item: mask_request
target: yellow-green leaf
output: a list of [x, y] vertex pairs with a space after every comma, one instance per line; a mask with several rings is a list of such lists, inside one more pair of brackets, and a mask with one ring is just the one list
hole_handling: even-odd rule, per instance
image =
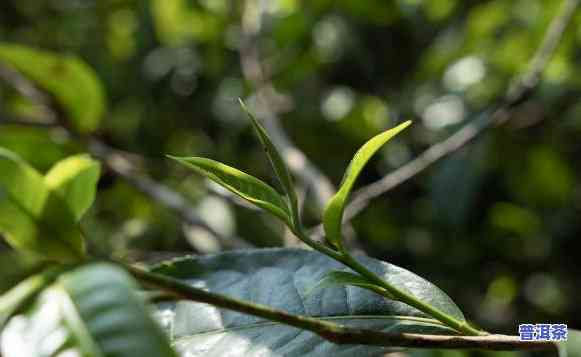
[[56, 191], [67, 204], [70, 210], [78, 221], [92, 204], [95, 198], [96, 192], [96, 187], [100, 174], [100, 165], [98, 161], [91, 159], [87, 154], [83, 154], [69, 157], [55, 164], [45, 176], [45, 181], [50, 189]]
[[198, 157], [178, 157], [168, 156], [181, 163], [202, 175], [221, 185], [235, 194], [259, 207], [268, 211], [290, 225], [291, 221], [289, 210], [284, 198], [270, 186], [264, 182], [256, 178], [241, 171], [216, 161], [210, 159]]
[[105, 110], [105, 97], [103, 87], [93, 69], [80, 59], [73, 56], [57, 54], [49, 51], [39, 50], [15, 44], [5, 43], [0, 43], [0, 61], [9, 65], [30, 79], [53, 96], [66, 114], [73, 127], [80, 132], [90, 132], [97, 128]]
[[0, 147], [0, 232], [15, 249], [27, 252], [37, 253], [48, 259], [65, 262], [76, 261], [84, 256], [85, 248], [84, 242], [73, 215], [59, 195], [49, 189], [45, 182], [44, 177], [13, 153]]
[[331, 198], [326, 207], [324, 213], [323, 221], [326, 237], [329, 242], [338, 248], [342, 248], [341, 237], [341, 230], [343, 213], [352, 188], [357, 178], [366, 164], [375, 153], [388, 141], [412, 123], [407, 121], [374, 137], [364, 144], [356, 153], [350, 163], [345, 173], [341, 186], [336, 194]]

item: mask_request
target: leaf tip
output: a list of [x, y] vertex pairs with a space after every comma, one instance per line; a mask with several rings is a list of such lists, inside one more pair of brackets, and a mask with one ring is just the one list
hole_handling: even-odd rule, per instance
[[411, 120], [407, 120], [402, 123], [396, 126], [397, 127], [401, 129], [399, 130], [402, 130], [408, 127], [412, 124], [413, 124], [413, 121]]
[[165, 157], [170, 159], [176, 161], [180, 162], [184, 160], [184, 158], [182, 157], [177, 156], [169, 154], [165, 154]]
[[239, 96], [238, 101], [242, 109], [247, 113], [249, 112], [249, 111], [245, 103], [241, 97], [240, 98]]

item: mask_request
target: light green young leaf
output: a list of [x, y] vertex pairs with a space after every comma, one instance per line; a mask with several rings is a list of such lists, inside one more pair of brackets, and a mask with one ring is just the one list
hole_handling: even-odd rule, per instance
[[356, 153], [350, 163], [345, 173], [341, 186], [336, 194], [329, 201], [324, 211], [323, 222], [327, 240], [338, 248], [342, 249], [342, 245], [341, 238], [342, 234], [341, 230], [343, 214], [349, 196], [355, 182], [364, 167], [373, 155], [388, 141], [412, 123], [407, 121], [374, 137], [364, 144]]
[[115, 266], [108, 264], [99, 263], [85, 266], [59, 276], [53, 284], [42, 292], [35, 303], [20, 314], [11, 319], [0, 336], [1, 354], [6, 357], [72, 355], [77, 356], [106, 357], [127, 357], [140, 356], [163, 357], [176, 357], [175, 353], [170, 346], [166, 336], [150, 315], [150, 312], [136, 292], [137, 285], [127, 273]]
[[384, 289], [374, 284], [366, 279], [362, 276], [357, 274], [345, 271], [332, 271], [327, 274], [314, 286], [308, 290], [306, 294], [307, 296], [318, 290], [332, 287], [353, 286], [369, 290], [374, 292], [380, 295], [384, 296], [389, 293]]
[[270, 186], [264, 182], [256, 178], [241, 171], [216, 161], [210, 159], [198, 157], [175, 157], [167, 156], [190, 168], [196, 172], [210, 179], [224, 187], [240, 197], [273, 214], [282, 220], [288, 225], [292, 223], [288, 207], [283, 197]]
[[91, 159], [88, 155], [83, 154], [69, 157], [55, 164], [45, 176], [45, 181], [50, 189], [56, 191], [67, 204], [70, 210], [78, 221], [92, 204], [95, 198], [96, 191], [96, 187], [100, 174], [100, 165], [98, 161]]
[[267, 132], [264, 128], [246, 106], [244, 102], [240, 99], [238, 99], [242, 108], [248, 116], [264, 148], [273, 169], [274, 170], [289, 201], [294, 223], [299, 225], [299, 217], [300, 217], [296, 193], [294, 189], [293, 180], [289, 170], [284, 160], [275, 146], [270, 139]]
[[20, 45], [7, 43], [0, 43], [0, 61], [4, 62], [35, 82], [40, 87], [53, 95], [68, 117], [73, 127], [82, 133], [91, 132], [97, 128], [105, 109], [105, 97], [103, 87], [93, 69], [79, 58], [31, 48]]
[[37, 253], [50, 260], [65, 262], [76, 261], [84, 257], [85, 249], [84, 241], [73, 216], [66, 204], [59, 195], [49, 189], [41, 175], [15, 154], [0, 147], [0, 202], [0, 232], [3, 233], [8, 243], [18, 250], [25, 252]]

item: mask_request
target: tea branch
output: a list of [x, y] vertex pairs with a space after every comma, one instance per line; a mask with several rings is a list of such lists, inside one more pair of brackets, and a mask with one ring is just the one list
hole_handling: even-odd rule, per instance
[[509, 350], [526, 350], [557, 349], [556, 343], [546, 341], [520, 341], [518, 336], [513, 336], [492, 334], [480, 336], [436, 335], [405, 333], [390, 333], [365, 329], [353, 328], [311, 317], [293, 314], [266, 306], [236, 299], [219, 294], [213, 293], [190, 286], [176, 279], [163, 275], [154, 273], [132, 266], [124, 266], [128, 271], [145, 286], [157, 289], [180, 300], [187, 300], [209, 304], [217, 307], [255, 316], [313, 332], [325, 340], [338, 344], [354, 344], [393, 347], [399, 347], [457, 349]]
[[453, 154], [484, 134], [489, 128], [506, 123], [510, 119], [515, 108], [527, 100], [538, 86], [543, 73], [560, 42], [579, 4], [579, 0], [564, 0], [558, 13], [553, 19], [547, 29], [543, 40], [530, 61], [526, 71], [514, 81], [507, 91], [501, 102], [493, 112], [489, 115], [485, 113], [475, 119], [444, 140], [430, 147], [416, 158], [375, 182], [364, 187], [355, 192], [352, 200], [345, 212], [345, 221], [349, 221], [369, 205], [372, 200], [388, 192], [418, 175], [436, 163]]

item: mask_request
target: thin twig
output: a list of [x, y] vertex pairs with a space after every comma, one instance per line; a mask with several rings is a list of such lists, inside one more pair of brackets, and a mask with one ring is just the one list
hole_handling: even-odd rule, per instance
[[229, 236], [227, 237], [218, 232], [201, 219], [195, 210], [183, 196], [165, 185], [161, 184], [147, 176], [139, 173], [135, 168], [131, 161], [126, 158], [118, 151], [95, 139], [89, 139], [88, 144], [88, 149], [91, 154], [102, 161], [110, 170], [140, 191], [146, 194], [152, 199], [168, 208], [181, 218], [185, 223], [202, 228], [217, 239], [221, 247], [230, 249], [235, 248], [247, 248], [252, 245], [240, 238]]
[[70, 128], [65, 127], [64, 115], [49, 94], [36, 87], [33, 83], [17, 72], [5, 66], [0, 66], [0, 78], [10, 84], [23, 96], [29, 99], [40, 107], [46, 116], [45, 121], [42, 122], [30, 119], [10, 116], [2, 114], [0, 125], [18, 125], [45, 128], [57, 128], [63, 130], [70, 136], [87, 143], [87, 150], [99, 160], [114, 173], [125, 180], [132, 186], [172, 211], [186, 223], [200, 228], [206, 231], [219, 242], [220, 247], [228, 249], [239, 248], [247, 248], [253, 245], [236, 236], [225, 236], [218, 232], [201, 219], [195, 210], [181, 194], [141, 173], [124, 152], [113, 148], [93, 137], [84, 137], [75, 132]]
[[55, 112], [52, 110], [51, 99], [45, 92], [38, 88], [30, 81], [13, 69], [7, 66], [0, 65], [0, 78], [8, 83], [19, 93], [24, 97], [28, 99], [38, 107], [48, 122], [53, 122], [56, 118]]
[[346, 209], [344, 218], [347, 222], [354, 217], [366, 207], [374, 199], [418, 175], [434, 164], [456, 152], [486, 132], [486, 130], [496, 125], [502, 124], [509, 120], [514, 109], [528, 99], [539, 83], [543, 72], [556, 49], [579, 3], [579, 0], [565, 0], [559, 11], [550, 24], [542, 42], [536, 51], [525, 72], [510, 87], [501, 104], [490, 114], [484, 113], [446, 139], [432, 146], [416, 158], [379, 180], [354, 192], [353, 199]]
[[513, 350], [524, 350], [555, 349], [556, 345], [552, 342], [536, 341], [520, 341], [518, 336], [497, 335], [475, 336], [441, 335], [433, 335], [406, 333], [392, 333], [363, 329], [346, 327], [342, 325], [307, 316], [297, 315], [263, 305], [239, 300], [193, 287], [176, 279], [164, 275], [148, 272], [134, 266], [125, 266], [142, 284], [161, 290], [172, 295], [178, 299], [195, 301], [255, 316], [313, 332], [328, 341], [339, 344], [354, 344], [393, 347], [435, 348], [454, 349]]
[[1, 113], [0, 120], [0, 125], [7, 126], [14, 126], [35, 128], [44, 129], [51, 129], [58, 128], [58, 125], [51, 122], [33, 120], [10, 115], [6, 113]]

